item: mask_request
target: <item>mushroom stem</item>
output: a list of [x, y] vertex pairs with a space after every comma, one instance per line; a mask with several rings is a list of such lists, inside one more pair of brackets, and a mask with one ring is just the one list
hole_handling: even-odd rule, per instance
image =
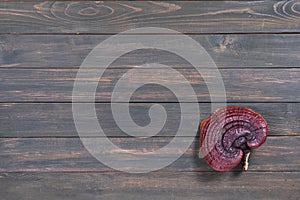
[[247, 171], [249, 166], [249, 159], [250, 153], [249, 151], [246, 155], [244, 164], [243, 169], [245, 171]]

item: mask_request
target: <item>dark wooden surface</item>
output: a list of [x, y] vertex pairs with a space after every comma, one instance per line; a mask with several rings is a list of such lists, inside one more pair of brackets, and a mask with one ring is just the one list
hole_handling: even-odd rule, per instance
[[[283, 69], [219, 69], [222, 76], [226, 91], [228, 102], [300, 102], [300, 89], [299, 85], [300, 79], [300, 69], [287, 68]], [[72, 101], [72, 92], [74, 81], [76, 77], [77, 69], [1, 69], [0, 79], [1, 87], [1, 91], [0, 102], [68, 102]], [[132, 97], [132, 102], [178, 102], [177, 98], [182, 97], [188, 98], [190, 94], [183, 93], [176, 96], [164, 87], [156, 85], [145, 85], [135, 92]], [[206, 102], [210, 101], [210, 96], [217, 97], [208, 92], [206, 84], [214, 85], [215, 77], [209, 74], [203, 77], [194, 69], [178, 69], [178, 72], [185, 76], [194, 89], [199, 102]], [[110, 101], [113, 89], [117, 82], [128, 69], [107, 69], [98, 83], [98, 87], [95, 102], [106, 102]], [[132, 81], [149, 80], [151, 74], [144, 73], [139, 77], [133, 77]], [[183, 82], [174, 80], [171, 84], [180, 89], [186, 87]], [[157, 77], [163, 78], [165, 75], [160, 73], [160, 69], [153, 69]], [[97, 83], [95, 79], [89, 79], [84, 79], [90, 84]], [[123, 86], [125, 91], [131, 88], [129, 84]], [[91, 93], [84, 91], [78, 95], [83, 96]], [[207, 83], [204, 82], [203, 78], [207, 78]], [[90, 73], [94, 71], [86, 71]]]
[[[55, 1], [45, 2], [0, 2], [0, 195], [3, 200], [25, 199], [72, 199], [76, 200], [89, 199], [147, 199], [296, 199], [300, 199], [300, 52], [300, 2], [296, 0], [286, 1], [205, 1], [193, 2], [189, 1], [143, 2], [130, 1], [88, 2]], [[228, 104], [249, 107], [262, 114], [269, 123], [269, 136], [266, 143], [251, 153], [249, 172], [241, 172], [240, 165], [229, 172], [221, 173], [214, 172], [199, 156], [199, 134], [194, 138], [194, 142], [178, 160], [161, 170], [145, 174], [131, 174], [119, 172], [104, 165], [90, 155], [81, 142], [76, 131], [72, 115], [72, 90], [77, 71], [83, 60], [98, 43], [121, 31], [146, 26], [170, 28], [188, 34], [205, 48], [218, 66], [225, 85]], [[107, 136], [115, 144], [122, 148], [125, 152], [146, 153], [162, 147], [171, 141], [177, 130], [180, 119], [179, 104], [171, 92], [160, 86], [146, 86], [137, 91], [131, 99], [130, 107], [133, 120], [139, 125], [144, 126], [151, 122], [147, 112], [153, 103], [159, 103], [166, 109], [168, 116], [166, 124], [155, 138], [133, 138], [124, 133], [113, 120], [109, 101], [115, 84], [122, 75], [134, 67], [147, 63], [157, 62], [174, 67], [190, 81], [197, 95], [201, 114], [199, 122], [210, 115], [210, 100], [206, 85], [202, 78], [188, 62], [168, 52], [156, 50], [137, 50], [122, 56], [110, 66], [99, 83], [96, 95], [96, 109], [98, 118]], [[181, 139], [182, 143], [194, 136], [197, 131], [190, 129]], [[160, 156], [170, 157], [177, 153], [176, 148]], [[172, 83], [179, 89], [183, 87], [180, 81]], [[135, 79], [143, 80], [149, 78], [146, 74]], [[159, 68], [154, 68], [157, 75], [162, 76]], [[124, 156], [123, 161], [129, 163], [131, 158]], [[100, 137], [96, 138], [100, 144], [105, 140]], [[203, 63], [204, 69], [208, 63]], [[118, 102], [125, 106], [124, 102]]]
[[[299, 68], [300, 56], [299, 58], [300, 44], [300, 36], [297, 34], [207, 34], [203, 35], [195, 34], [188, 35], [201, 44], [211, 56], [216, 64], [220, 68], [281, 68], [286, 67]], [[0, 37], [0, 68], [10, 68], [8, 67], [21, 68], [78, 68], [84, 59], [93, 48], [98, 44], [112, 35], [33, 35], [16, 35], [2, 34]], [[189, 64], [178, 57], [165, 51], [153, 50], [136, 50], [122, 56], [113, 63], [109, 68], [127, 68], [133, 65], [143, 64], [147, 62], [159, 62], [177, 68], [192, 68]]]
[[[72, 111], [72, 105], [69, 103], [0, 103], [0, 123], [1, 129], [0, 136], [8, 138], [21, 137], [74, 137], [78, 136], [73, 120]], [[300, 103], [231, 103], [227, 105], [237, 105], [251, 108], [264, 116], [268, 122], [270, 131], [268, 135], [275, 136], [300, 136], [299, 128], [300, 108]], [[114, 121], [109, 103], [98, 103], [95, 105], [98, 118], [107, 136], [114, 137], [126, 137], [126, 134], [122, 132]], [[173, 136], [178, 127], [180, 107], [179, 103], [160, 103], [167, 110], [168, 118], [164, 128], [159, 132], [158, 136]], [[148, 115], [149, 107], [154, 103], [131, 103], [130, 106], [133, 118], [137, 124], [144, 125], [148, 124], [150, 119]], [[198, 120], [200, 121], [207, 117], [211, 113], [210, 103], [199, 103], [201, 115]], [[192, 136], [196, 134], [191, 128], [190, 132], [183, 133], [186, 136]], [[193, 120], [191, 116], [186, 116]], [[123, 119], [128, 121], [131, 119]]]
[[181, 173], [167, 172], [144, 174], [127, 174], [115, 172], [109, 173], [37, 173], [2, 173], [0, 177], [2, 195], [12, 200], [25, 199], [44, 199], [48, 200], [57, 199], [72, 199], [76, 200], [89, 199], [93, 200], [104, 199], [121, 199], [128, 200], [149, 199], [153, 200], [170, 199], [190, 199], [194, 200], [203, 199], [254, 199], [274, 199], [279, 200], [287, 198], [290, 199], [299, 199], [299, 173], [295, 172], [282, 172], [278, 173], [274, 172], [262, 173], [258, 172], [238, 173], [222, 173], [200, 172], [183, 172]]
[[[99, 172], [103, 173], [108, 172], [116, 172], [102, 164], [90, 155], [81, 143], [79, 138], [6, 138], [1, 140], [0, 153], [1, 162], [0, 165], [0, 172]], [[286, 136], [276, 137], [270, 136], [264, 146], [255, 150], [251, 155], [251, 166], [249, 171], [258, 172], [299, 172], [300, 163], [298, 159], [300, 155], [300, 136]], [[193, 171], [210, 172], [214, 171], [199, 157], [197, 149], [199, 145], [199, 138], [195, 138], [194, 142], [186, 152], [174, 163], [156, 173], [159, 173], [164, 171], [178, 173], [178, 171], [185, 172]], [[156, 150], [162, 147], [172, 140], [172, 137], [160, 137], [143, 139], [120, 137], [111, 138], [112, 142], [120, 147], [125, 152], [131, 152], [142, 153]], [[173, 148], [162, 156], [166, 158], [173, 156], [178, 153], [177, 148]], [[124, 155], [119, 163], [132, 161], [132, 157]], [[102, 138], [91, 138], [91, 140], [99, 140], [98, 145], [104, 145], [106, 141]], [[188, 138], [183, 136], [181, 139], [182, 145]], [[239, 173], [241, 166], [231, 170]], [[155, 157], [158, 153], [152, 153], [151, 156]], [[107, 154], [113, 154], [116, 152], [112, 151]]]
[[174, 2], [170, 1], [166, 2], [100, 2], [96, 3], [88, 2], [83, 3], [65, 2], [42, 2], [12, 3], [1, 4], [3, 9], [0, 14], [0, 32], [3, 33], [106, 33], [118, 33], [128, 29], [149, 26], [169, 28], [177, 30], [184, 33], [241, 33], [266, 32], [298, 32], [300, 27], [299, 20], [299, 5], [297, 0], [279, 2], [277, 1], [241, 1], [223, 2], [217, 1], [189, 2], [183, 1]]

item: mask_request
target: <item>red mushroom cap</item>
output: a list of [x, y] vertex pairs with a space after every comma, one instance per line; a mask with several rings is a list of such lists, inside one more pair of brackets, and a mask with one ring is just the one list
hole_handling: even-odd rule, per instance
[[200, 152], [207, 164], [217, 171], [227, 171], [236, 166], [244, 160], [247, 153], [249, 153], [251, 148], [256, 148], [265, 142], [267, 136], [268, 128], [266, 120], [259, 114], [248, 108], [233, 106], [227, 106], [216, 110], [211, 116], [201, 122], [200, 127]]

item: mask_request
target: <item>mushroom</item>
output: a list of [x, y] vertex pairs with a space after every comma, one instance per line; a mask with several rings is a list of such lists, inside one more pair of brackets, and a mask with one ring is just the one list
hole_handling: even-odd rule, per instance
[[268, 128], [266, 120], [259, 114], [248, 108], [233, 106], [227, 106], [216, 110], [211, 116], [201, 122], [200, 127], [200, 152], [207, 164], [217, 171], [227, 171], [241, 163], [245, 172], [248, 168], [249, 164], [249, 159], [251, 148], [257, 148], [265, 142], [267, 136]]

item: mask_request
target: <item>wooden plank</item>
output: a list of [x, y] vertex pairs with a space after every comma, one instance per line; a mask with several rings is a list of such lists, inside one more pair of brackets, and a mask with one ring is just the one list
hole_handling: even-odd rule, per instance
[[25, 200], [34, 198], [49, 200], [53, 199], [76, 200], [89, 199], [93, 200], [104, 199], [109, 199], [113, 200], [122, 199], [126, 200], [139, 199], [151, 200], [170, 199], [189, 199], [194, 200], [199, 199], [250, 199], [273, 199], [277, 200], [286, 199], [296, 200], [300, 198], [299, 187], [300, 173], [243, 173], [239, 174], [229, 173], [200, 173], [162, 173], [140, 174], [108, 173], [104, 174], [94, 173], [15, 173], [1, 174], [0, 183], [2, 189], [0, 193], [4, 199], [16, 200], [21, 198]]
[[[104, 172], [115, 171], [97, 160], [89, 154], [82, 144], [80, 138], [15, 138], [13, 139], [0, 139], [0, 156], [1, 160], [0, 165], [0, 172], [80, 172], [84, 171], [91, 172]], [[174, 138], [161, 137], [159, 138], [111, 138], [110, 140], [122, 150], [115, 150], [109, 151], [105, 154], [111, 156], [123, 155], [119, 161], [119, 167], [122, 167], [125, 163], [138, 161], [139, 157], [131, 156], [135, 154], [144, 155], [149, 159], [154, 159], [158, 157], [161, 159], [167, 159], [175, 157], [179, 154], [183, 156], [167, 167], [159, 170], [160, 171], [176, 172], [181, 171], [213, 171], [198, 154], [199, 142], [197, 137], [186, 152], [180, 152], [177, 147], [170, 148], [162, 153], [156, 151], [168, 144]], [[265, 144], [251, 152], [249, 171], [263, 171], [267, 172], [276, 171], [300, 171], [300, 146], [299, 148], [300, 137], [296, 136], [292, 137], [269, 137]], [[91, 138], [92, 141], [97, 140], [98, 145], [105, 146], [105, 139], [101, 138]], [[179, 139], [182, 144], [186, 142], [191, 138], [183, 137]], [[241, 171], [242, 167], [238, 166], [231, 171]], [[129, 155], [123, 153], [129, 153]]]
[[[78, 136], [74, 124], [72, 112], [72, 105], [68, 103], [29, 103], [22, 104], [8, 103], [0, 104], [0, 137], [74, 137]], [[237, 105], [251, 108], [262, 115], [267, 120], [269, 127], [269, 135], [300, 135], [300, 107], [300, 103], [236, 103], [228, 105]], [[117, 125], [112, 115], [110, 103], [97, 103], [95, 106], [98, 119], [105, 134], [109, 137], [126, 137], [127, 135]], [[174, 136], [177, 132], [181, 114], [179, 104], [175, 103], [162, 103], [161, 105], [166, 109], [168, 117], [165, 125], [161, 129], [157, 136]], [[141, 126], [147, 125], [150, 121], [148, 113], [152, 103], [131, 103], [130, 106], [131, 117], [134, 122]], [[195, 119], [191, 116], [184, 116], [192, 122], [195, 120], [201, 121], [210, 115], [212, 106], [208, 103], [199, 103], [200, 113], [199, 119]], [[193, 136], [197, 130], [194, 130], [191, 126], [191, 130], [184, 132], [185, 136]], [[127, 104], [119, 104], [125, 107]], [[132, 119], [126, 118], [128, 122]]]
[[225, 2], [216, 1], [208, 2], [135, 2], [129, 1], [125, 2], [68, 2], [40, 2], [25, 2], [21, 4], [17, 2], [2, 2], [0, 5], [0, 33], [118, 33], [132, 28], [145, 27], [161, 27], [173, 29], [186, 33], [225, 33], [248, 32], [298, 32], [300, 27], [299, 20], [299, 12], [300, 8], [297, 1], [265, 1], [245, 2], [241, 1]]
[[[228, 102], [299, 102], [300, 98], [300, 69], [276, 69], [272, 70], [260, 69], [220, 69], [227, 95]], [[17, 70], [11, 69], [1, 69], [0, 74], [1, 95], [0, 102], [71, 102], [74, 80], [76, 76], [77, 70], [73, 69], [21, 69]], [[162, 80], [182, 92], [176, 96], [162, 85], [148, 84], [138, 89], [131, 98], [131, 102], [177, 102], [177, 98], [191, 99], [195, 94], [187, 94], [185, 82], [179, 80], [168, 80], [166, 74], [159, 69], [154, 69], [153, 73], [139, 73], [139, 76], [131, 77], [129, 84], [123, 84], [120, 92], [115, 92], [115, 95], [124, 96], [124, 91], [131, 91], [131, 82], [144, 83], [148, 80], [152, 80], [154, 77]], [[220, 94], [208, 94], [207, 85], [218, 87], [215, 77], [209, 69], [203, 76], [207, 81], [206, 83], [195, 69], [178, 69], [177, 71], [184, 76], [193, 87], [199, 102], [210, 102], [211, 98], [218, 98]], [[116, 83], [129, 70], [121, 69], [111, 69], [105, 71], [99, 83], [97, 78], [82, 78], [89, 84], [98, 84], [96, 96], [96, 102], [106, 102], [110, 101], [112, 92]], [[84, 98], [91, 93], [85, 89], [77, 95]], [[96, 73], [93, 70], [86, 73]], [[120, 102], [116, 99], [115, 102]], [[136, 70], [142, 70], [141, 68]]]
[[[229, 35], [188, 35], [203, 46], [210, 55], [219, 68], [244, 68], [253, 67], [257, 68], [294, 67], [299, 67], [300, 58], [299, 54], [300, 48], [300, 35], [294, 34], [233, 34]], [[0, 35], [0, 67], [31, 68], [78, 68], [91, 50], [99, 43], [113, 35]], [[148, 63], [159, 63], [178, 68], [189, 68], [193, 67], [189, 63], [178, 56], [164, 51], [144, 49], [145, 50], [137, 50], [126, 54], [115, 61], [110, 67], [113, 68], [128, 68], [132, 66]], [[112, 46], [107, 50], [114, 51], [114, 47]], [[174, 41], [173, 46], [180, 45]], [[202, 67], [208, 66], [204, 62]], [[104, 58], [99, 57], [99, 62]], [[100, 65], [97, 67], [106, 67]]]

